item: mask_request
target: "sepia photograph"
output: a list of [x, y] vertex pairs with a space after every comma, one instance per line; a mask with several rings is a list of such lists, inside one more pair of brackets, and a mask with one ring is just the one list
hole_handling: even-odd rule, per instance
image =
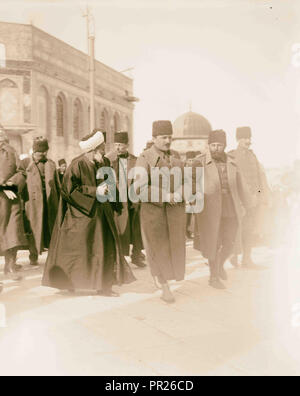
[[201, 377], [300, 376], [300, 0], [0, 0], [0, 376], [95, 376], [100, 378], [99, 391], [136, 393], [170, 391], [200, 393]]

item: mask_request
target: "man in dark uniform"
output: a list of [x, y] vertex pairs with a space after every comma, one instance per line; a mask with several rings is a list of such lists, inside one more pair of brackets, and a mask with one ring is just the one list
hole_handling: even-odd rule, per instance
[[5, 257], [5, 261], [4, 274], [9, 275], [16, 281], [22, 278], [15, 273], [22, 268], [16, 264], [17, 253], [18, 249], [27, 246], [27, 242], [25, 236], [22, 216], [21, 203], [18, 192], [24, 187], [24, 178], [18, 166], [19, 162], [15, 150], [7, 143], [8, 139], [4, 130], [0, 128], [0, 254]]
[[[162, 287], [162, 299], [168, 303], [173, 303], [175, 300], [167, 281], [174, 280], [180, 281], [184, 279], [185, 271], [186, 248], [185, 227], [186, 220], [185, 211], [185, 204], [182, 199], [184, 178], [183, 173], [184, 165], [182, 161], [173, 156], [170, 149], [172, 141], [173, 130], [171, 121], [157, 121], [153, 123], [153, 140], [154, 144], [150, 149], [143, 152], [140, 156], [137, 161], [136, 167], [144, 170], [144, 176], [140, 188], [142, 194], [147, 198], [146, 202], [142, 202], [141, 211], [141, 220], [143, 236], [143, 240], [145, 244], [147, 260], [150, 266], [152, 276], [157, 278]], [[155, 170], [163, 173], [167, 170], [171, 171], [178, 168], [182, 173], [182, 177], [179, 181], [174, 179], [170, 184], [168, 189], [160, 179], [155, 180], [152, 170]], [[153, 199], [152, 193], [157, 196], [157, 199]], [[164, 196], [168, 198], [164, 200]]]
[[44, 250], [49, 248], [52, 232], [56, 218], [59, 200], [59, 181], [55, 162], [48, 158], [49, 145], [47, 139], [38, 136], [33, 143], [33, 152], [32, 157], [21, 165], [23, 172], [26, 177], [26, 189], [23, 193], [27, 223], [27, 234], [30, 246], [30, 259], [31, 265], [37, 265], [38, 261], [38, 257]]
[[124, 256], [130, 256], [130, 245], [132, 245], [131, 260], [133, 264], [141, 268], [146, 266], [145, 261], [145, 256], [142, 251], [144, 247], [143, 245], [140, 222], [140, 203], [133, 203], [129, 200], [128, 193], [128, 189], [132, 181], [128, 178], [129, 172], [136, 166], [137, 157], [129, 153], [129, 137], [127, 132], [119, 132], [115, 134], [114, 143], [114, 150], [110, 153], [106, 154], [106, 156], [111, 162], [112, 166], [116, 173], [119, 190], [122, 186], [124, 189], [124, 201], [128, 200], [127, 202], [123, 202], [123, 209], [122, 214], [116, 217], [116, 221], [119, 230]]
[[227, 280], [227, 275], [224, 266], [225, 262], [229, 258], [233, 251], [238, 228], [241, 223], [245, 210], [250, 208], [252, 204], [251, 198], [237, 166], [232, 159], [224, 152], [227, 144], [226, 133], [222, 130], [211, 131], [209, 138], [209, 152], [196, 158], [194, 162], [194, 167], [204, 167], [204, 208], [202, 212], [195, 215], [196, 220], [194, 248], [202, 252], [203, 256], [209, 260], [210, 272], [210, 278], [209, 285], [217, 289], [225, 289], [225, 285], [220, 280]]
[[[250, 127], [239, 127], [236, 132], [236, 136], [238, 143], [237, 149], [229, 152], [229, 156], [233, 157], [246, 183], [255, 203], [253, 208], [244, 218], [241, 226], [236, 245], [237, 253], [241, 250], [243, 255], [242, 260], [242, 267], [254, 267], [254, 264], [252, 260], [252, 249], [255, 243], [255, 233], [258, 234], [263, 227], [259, 225], [259, 216], [262, 220], [270, 201], [270, 191], [265, 173], [254, 152], [250, 149], [251, 145], [252, 133]], [[231, 261], [234, 266], [238, 266], [237, 255], [233, 255]], [[240, 247], [240, 241], [242, 246]]]

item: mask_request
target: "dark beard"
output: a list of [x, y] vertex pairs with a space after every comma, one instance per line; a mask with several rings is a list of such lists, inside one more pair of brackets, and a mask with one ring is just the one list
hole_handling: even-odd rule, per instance
[[123, 154], [119, 154], [118, 157], [123, 159], [127, 159], [129, 157], [129, 153], [127, 152]]
[[214, 160], [220, 162], [226, 162], [226, 156], [225, 152], [211, 152], [211, 155]]

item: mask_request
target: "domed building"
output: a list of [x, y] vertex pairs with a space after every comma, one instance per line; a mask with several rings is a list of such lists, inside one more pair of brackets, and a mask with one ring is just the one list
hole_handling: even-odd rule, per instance
[[206, 148], [209, 134], [212, 128], [209, 122], [206, 118], [199, 114], [190, 111], [177, 118], [173, 124], [173, 132], [174, 130], [173, 138], [172, 149], [178, 151], [182, 156], [188, 151], [199, 151], [204, 152]]

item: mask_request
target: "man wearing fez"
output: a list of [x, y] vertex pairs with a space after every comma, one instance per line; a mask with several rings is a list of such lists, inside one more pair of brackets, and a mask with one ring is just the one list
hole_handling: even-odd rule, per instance
[[225, 153], [225, 149], [227, 144], [226, 133], [222, 130], [215, 130], [210, 133], [208, 141], [209, 149], [207, 153], [196, 158], [194, 162], [195, 167], [204, 167], [204, 208], [202, 212], [195, 215], [195, 233], [194, 248], [202, 252], [203, 256], [209, 260], [210, 272], [210, 278], [209, 285], [217, 289], [225, 289], [225, 285], [220, 280], [227, 281], [227, 276], [224, 266], [225, 261], [229, 258], [233, 251], [239, 224], [241, 223], [245, 208], [251, 207], [252, 202], [248, 191], [237, 166], [232, 158]]
[[24, 178], [18, 167], [19, 163], [16, 152], [7, 142], [8, 138], [4, 130], [0, 127], [0, 254], [4, 256], [5, 260], [4, 275], [10, 275], [15, 281], [22, 278], [15, 273], [22, 268], [16, 264], [17, 252], [18, 248], [26, 247], [27, 243], [25, 236], [23, 224], [21, 204], [18, 193], [24, 186]]
[[79, 144], [82, 151], [81, 155], [73, 160], [66, 172], [62, 184], [60, 205], [43, 278], [43, 285], [55, 288], [73, 291], [77, 289], [95, 290], [99, 294], [111, 297], [120, 296], [112, 290], [113, 284], [131, 283], [135, 279], [122, 253], [121, 245], [117, 229], [114, 220], [114, 211], [120, 212], [123, 206], [115, 202], [110, 202], [105, 199], [109, 192], [110, 185], [104, 174], [107, 169], [111, 171], [110, 162], [105, 156], [105, 139], [102, 132], [96, 130], [83, 138]]
[[[172, 125], [170, 121], [157, 121], [153, 123], [153, 139], [154, 145], [148, 150], [144, 151], [138, 159], [136, 166], [145, 169], [147, 177], [141, 184], [141, 192], [148, 193], [147, 202], [142, 202], [141, 211], [141, 219], [143, 238], [146, 250], [146, 254], [153, 277], [157, 278], [162, 287], [162, 299], [169, 304], [175, 301], [167, 281], [174, 280], [180, 281], [184, 279], [185, 271], [185, 260], [186, 256], [185, 243], [185, 224], [186, 220], [185, 211], [185, 203], [181, 200], [182, 196], [183, 176], [178, 186], [171, 182], [170, 189], [166, 190], [161, 182], [161, 177], [158, 181], [151, 177], [152, 170], [158, 170], [159, 172], [176, 168], [181, 170], [183, 175], [183, 169], [184, 165], [181, 160], [174, 157], [170, 150], [172, 140], [173, 130]], [[159, 196], [159, 200], [153, 199], [152, 191]], [[164, 194], [169, 199], [163, 199]]]
[[[237, 240], [236, 247], [238, 253], [241, 249], [243, 254], [242, 261], [242, 266], [247, 268], [255, 266], [252, 260], [252, 250], [254, 243], [255, 228], [258, 235], [261, 228], [258, 223], [258, 217], [264, 218], [263, 217], [270, 200], [270, 191], [265, 173], [254, 152], [250, 149], [251, 145], [252, 133], [250, 127], [239, 127], [236, 131], [236, 136], [238, 143], [237, 149], [230, 152], [229, 155], [233, 157], [246, 183], [254, 201], [254, 206], [252, 210], [247, 213], [243, 220]], [[233, 255], [231, 261], [234, 266], [238, 266], [237, 255]], [[240, 250], [240, 241], [242, 245]]]
[[26, 188], [23, 192], [23, 198], [25, 206], [25, 213], [27, 221], [25, 222], [26, 228], [27, 238], [29, 242], [30, 250], [30, 261], [31, 265], [38, 265], [38, 257], [44, 250], [49, 248], [52, 232], [56, 218], [59, 199], [59, 181], [55, 162], [48, 158], [49, 145], [47, 139], [40, 137], [33, 140], [32, 155], [30, 160], [22, 161], [21, 169], [26, 177]]
[[67, 164], [65, 159], [60, 159], [58, 162], [58, 173], [60, 185], [62, 184], [62, 181], [67, 168]]
[[[132, 245], [131, 262], [138, 267], [145, 267], [145, 257], [142, 252], [143, 248], [143, 244], [141, 232], [140, 219], [140, 203], [132, 203], [128, 198], [128, 189], [132, 181], [128, 177], [130, 171], [135, 167], [137, 159], [136, 157], [128, 152], [129, 146], [129, 137], [127, 132], [119, 132], [115, 134], [114, 141], [114, 150], [110, 153], [106, 154], [106, 156], [111, 162], [112, 166], [116, 173], [118, 188], [124, 190], [123, 209], [121, 216], [116, 215], [116, 222], [120, 233], [120, 237], [122, 245], [123, 253], [126, 257], [130, 255], [130, 245]], [[122, 195], [121, 190], [119, 195]]]

